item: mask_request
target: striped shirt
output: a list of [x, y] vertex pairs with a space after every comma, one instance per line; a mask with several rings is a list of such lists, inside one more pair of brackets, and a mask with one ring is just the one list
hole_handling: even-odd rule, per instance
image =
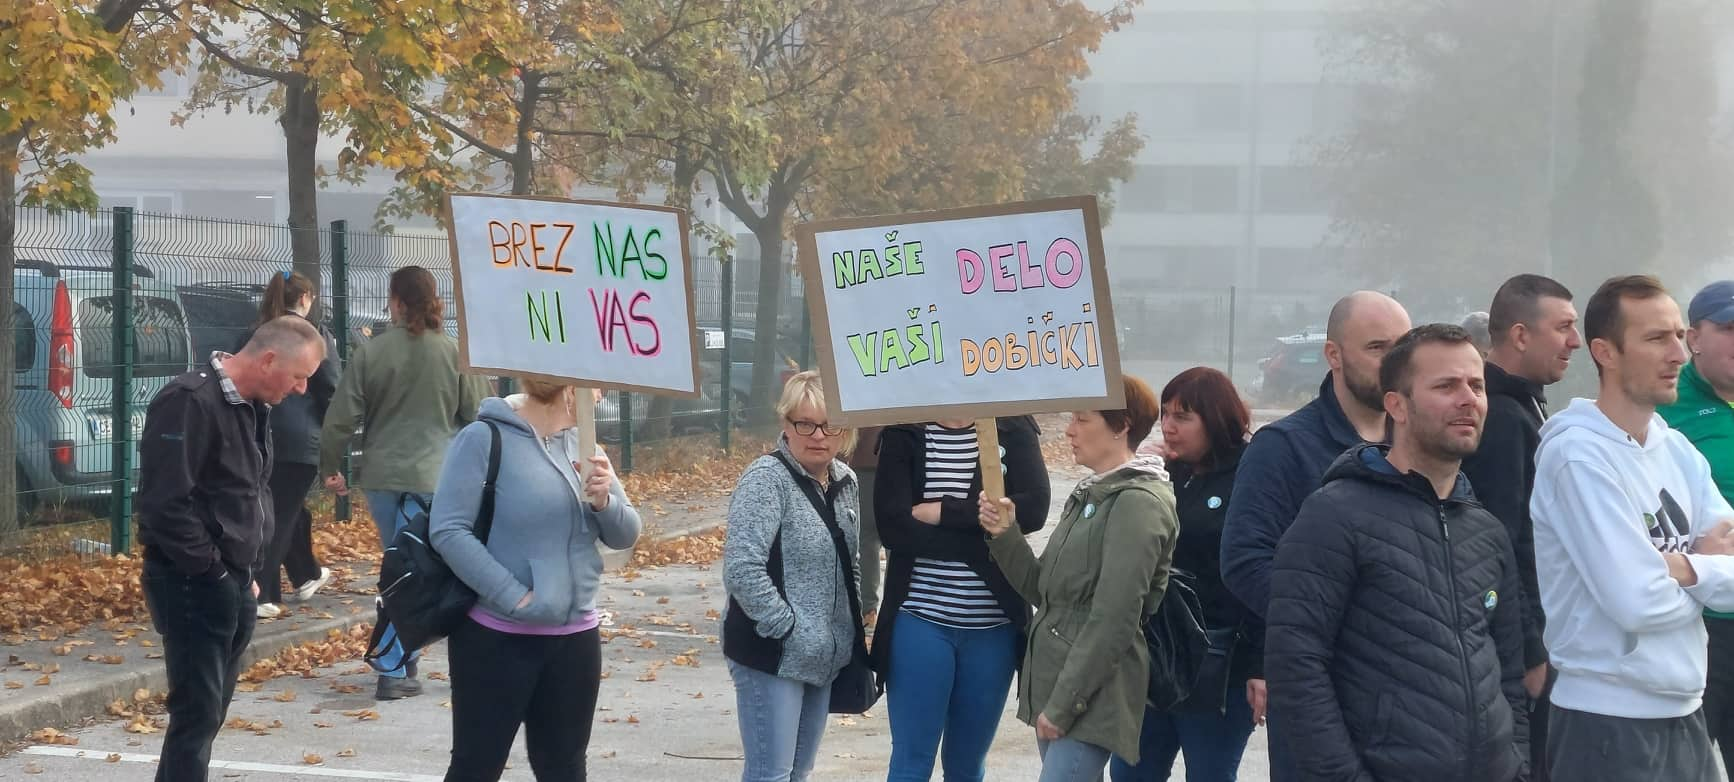
[[[927, 621], [955, 628], [980, 629], [1001, 626], [1010, 621], [995, 595], [969, 565], [962, 562], [916, 558], [909, 594], [901, 608]], [[925, 431], [925, 479], [920, 501], [931, 502], [949, 499], [970, 499], [970, 491], [978, 468], [979, 450], [974, 426], [952, 430], [930, 422]]]

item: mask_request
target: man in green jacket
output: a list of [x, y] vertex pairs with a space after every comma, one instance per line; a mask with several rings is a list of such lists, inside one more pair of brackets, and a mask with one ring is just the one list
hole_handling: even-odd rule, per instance
[[[1707, 286], [1693, 297], [1687, 311], [1689, 327], [1687, 339], [1692, 361], [1680, 372], [1677, 403], [1658, 409], [1668, 424], [1686, 436], [1711, 464], [1713, 480], [1724, 497], [1734, 502], [1734, 281], [1718, 281]], [[1726, 768], [1734, 768], [1734, 614], [1705, 611], [1709, 642], [1708, 673], [1703, 708], [1710, 737], [1716, 741]]]

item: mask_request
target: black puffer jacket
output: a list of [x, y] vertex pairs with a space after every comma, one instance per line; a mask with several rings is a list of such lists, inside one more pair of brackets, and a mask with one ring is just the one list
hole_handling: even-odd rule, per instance
[[1451, 497], [1441, 503], [1425, 477], [1398, 474], [1380, 445], [1362, 445], [1341, 456], [1325, 476], [1325, 485], [1306, 501], [1277, 550], [1266, 642], [1266, 667], [1272, 720], [1283, 723], [1303, 780], [1369, 782], [1505, 782], [1526, 777], [1528, 750], [1518, 569], [1503, 525], [1476, 502], [1461, 477]]

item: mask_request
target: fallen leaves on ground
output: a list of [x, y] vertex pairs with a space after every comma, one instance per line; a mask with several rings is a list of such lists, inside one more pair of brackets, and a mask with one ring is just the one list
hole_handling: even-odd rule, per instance
[[29, 734], [29, 740], [35, 743], [40, 744], [67, 746], [76, 746], [79, 742], [78, 738], [63, 733], [53, 728], [45, 728]]
[[308, 765], [320, 765], [324, 762], [322, 757], [320, 755], [312, 753], [305, 753], [303, 757], [303, 762]]
[[317, 668], [332, 666], [340, 662], [360, 659], [365, 652], [371, 628], [368, 624], [358, 624], [346, 630], [333, 629], [328, 632], [325, 640], [305, 643], [290, 647], [267, 659], [260, 660], [239, 677], [241, 683], [256, 685], [252, 691], [258, 691], [257, 685], [275, 678], [287, 676], [300, 676], [304, 678], [317, 678]]
[[[725, 530], [719, 527], [699, 533], [659, 539], [654, 529], [648, 530], [634, 551], [629, 565], [636, 568], [657, 567], [671, 565], [701, 565], [714, 563], [721, 558], [725, 539]], [[666, 599], [657, 602], [667, 603]]]
[[714, 434], [675, 438], [655, 443], [636, 446], [634, 452], [634, 472], [621, 478], [628, 494], [640, 506], [727, 497], [749, 463], [772, 449], [773, 441], [760, 437], [736, 436], [731, 453], [722, 451]]
[[31, 633], [37, 640], [52, 641], [87, 624], [104, 620], [134, 621], [143, 617], [145, 611], [138, 560], [132, 557], [92, 558], [68, 554], [31, 562], [0, 558], [0, 571], [8, 574], [0, 583], [0, 633]]

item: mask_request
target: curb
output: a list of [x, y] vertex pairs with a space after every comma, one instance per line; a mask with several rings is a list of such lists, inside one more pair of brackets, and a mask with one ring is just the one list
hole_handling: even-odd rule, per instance
[[[23, 740], [31, 733], [46, 727], [65, 728], [86, 719], [105, 715], [108, 704], [118, 699], [130, 700], [136, 689], [145, 688], [155, 692], [167, 691], [168, 685], [166, 669], [159, 659], [146, 666], [138, 666], [110, 675], [88, 678], [68, 687], [57, 688], [54, 693], [24, 698], [9, 697], [0, 709], [0, 744]], [[344, 631], [356, 624], [371, 620], [371, 612], [318, 621], [295, 629], [255, 638], [243, 655], [241, 666], [243, 670], [259, 660], [270, 657], [291, 646], [325, 639], [331, 630]]]
[[[614, 550], [603, 547], [602, 554], [605, 573], [617, 572], [631, 561], [639, 542], [645, 542], [642, 538], [631, 547], [621, 550]], [[654, 542], [661, 542], [706, 533], [727, 526], [723, 523], [714, 523], [678, 531], [665, 532], [649, 539]]]

